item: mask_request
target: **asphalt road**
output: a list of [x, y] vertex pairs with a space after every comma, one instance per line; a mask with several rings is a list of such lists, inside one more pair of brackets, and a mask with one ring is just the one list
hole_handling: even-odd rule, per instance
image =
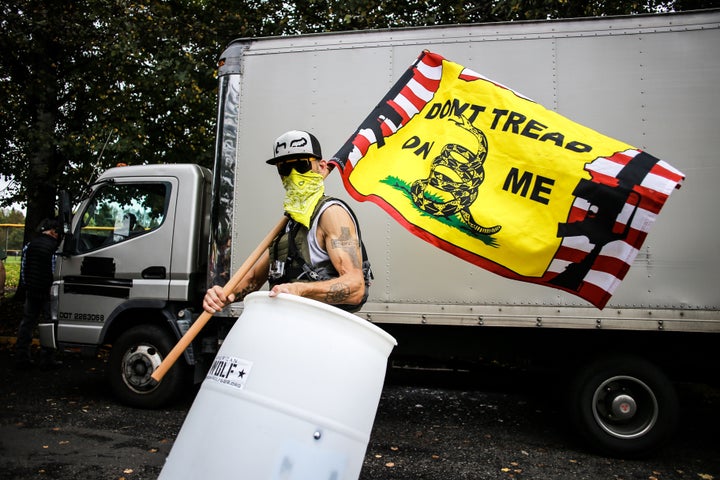
[[[720, 390], [701, 385], [682, 385], [683, 419], [680, 431], [670, 445], [650, 458], [635, 460], [607, 458], [586, 450], [566, 427], [555, 391], [541, 380], [503, 371], [476, 373], [421, 371], [391, 371], [386, 381], [360, 479], [366, 480], [481, 479], [561, 479], [664, 480], [671, 479], [704, 480], [720, 479]], [[15, 372], [7, 345], [0, 345], [0, 479], [49, 479], [66, 480], [89, 479], [157, 479], [193, 399], [193, 393], [170, 408], [151, 411], [134, 409], [118, 405], [107, 391], [102, 360], [65, 355], [65, 365], [57, 371]]]

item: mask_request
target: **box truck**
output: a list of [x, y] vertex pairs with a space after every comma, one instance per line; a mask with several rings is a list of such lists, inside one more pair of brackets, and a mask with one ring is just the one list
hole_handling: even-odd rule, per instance
[[201, 312], [201, 299], [210, 284], [224, 284], [282, 215], [283, 189], [274, 169], [265, 164], [273, 140], [285, 130], [302, 129], [318, 135], [327, 159], [345, 142], [374, 106], [425, 48], [466, 66], [585, 126], [645, 150], [675, 166], [687, 176], [684, 186], [668, 201], [624, 281], [603, 310], [560, 290], [509, 280], [471, 265], [411, 235], [375, 205], [350, 200], [337, 173], [328, 177], [326, 191], [349, 201], [358, 216], [375, 276], [368, 303], [356, 315], [380, 326], [399, 340], [392, 362], [418, 357], [450, 361], [507, 360], [553, 371], [556, 381], [542, 388], [552, 401], [567, 401], [567, 415], [593, 446], [616, 455], [640, 454], [658, 447], [671, 435], [681, 413], [673, 382], [717, 379], [720, 326], [720, 234], [718, 215], [720, 92], [720, 10], [674, 14], [445, 26], [233, 40], [220, 56], [216, 156], [213, 170], [189, 164], [128, 166], [108, 169], [91, 185], [71, 218], [64, 206], [69, 229], [59, 258], [53, 290], [53, 322], [41, 326], [42, 343], [91, 353], [110, 345], [108, 372], [112, 391], [126, 404], [154, 408], [172, 399], [193, 379], [201, 381], [221, 341], [241, 311], [241, 302], [216, 315], [158, 384], [150, 375]]

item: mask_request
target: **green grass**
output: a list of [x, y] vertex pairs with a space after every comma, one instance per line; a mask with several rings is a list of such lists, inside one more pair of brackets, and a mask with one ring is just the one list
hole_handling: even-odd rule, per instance
[[20, 262], [20, 257], [8, 256], [4, 261], [6, 273], [6, 280], [5, 284], [6, 288], [17, 288], [19, 282]]

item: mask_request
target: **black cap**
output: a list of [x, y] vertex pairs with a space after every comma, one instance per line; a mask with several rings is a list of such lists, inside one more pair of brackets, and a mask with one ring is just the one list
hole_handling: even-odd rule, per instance
[[298, 158], [306, 158], [310, 157], [320, 159], [322, 159], [321, 147], [319, 142], [315, 136], [305, 131], [293, 130], [285, 133], [278, 137], [273, 144], [273, 157], [265, 162], [272, 165], [282, 161]]

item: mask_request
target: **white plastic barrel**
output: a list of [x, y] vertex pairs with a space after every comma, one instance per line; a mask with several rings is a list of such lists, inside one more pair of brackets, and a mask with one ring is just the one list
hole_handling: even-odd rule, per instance
[[359, 476], [383, 386], [388, 356], [396, 343], [394, 338], [374, 325], [356, 316], [326, 304], [288, 294], [270, 298], [267, 292], [256, 292], [245, 297], [243, 312], [225, 340], [189, 411], [160, 475], [159, 480], [199, 479], [292, 480], [356, 480]]

